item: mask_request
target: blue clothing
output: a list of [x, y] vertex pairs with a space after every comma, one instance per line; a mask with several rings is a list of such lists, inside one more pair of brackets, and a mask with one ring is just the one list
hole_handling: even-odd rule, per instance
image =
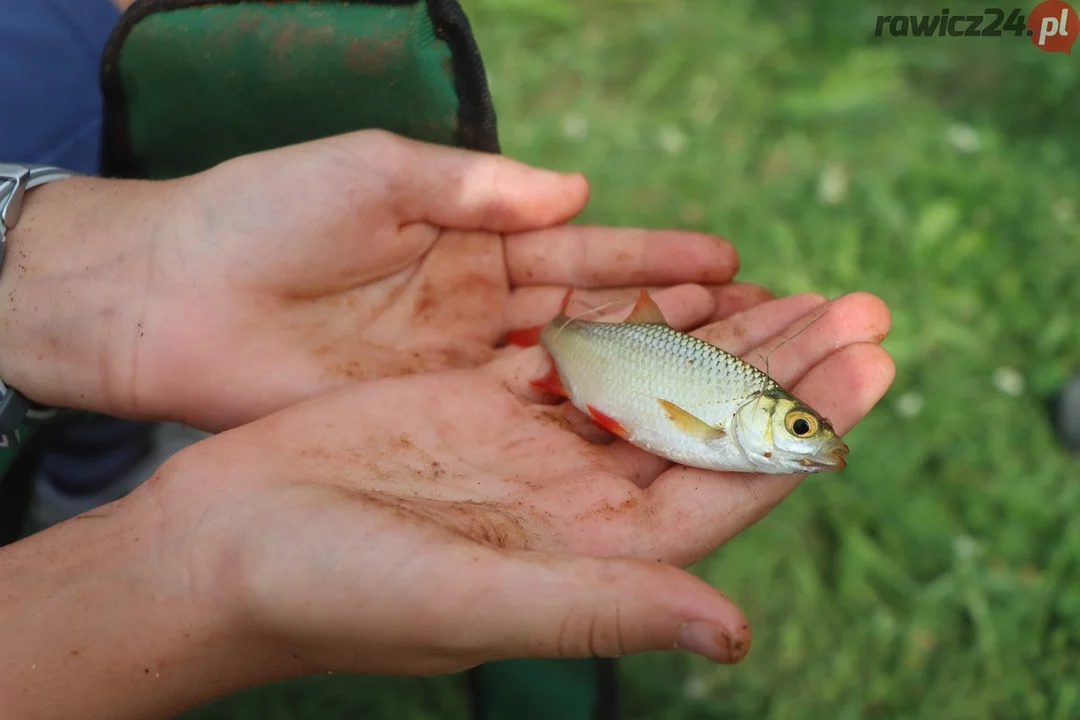
[[0, 91], [4, 100], [0, 105], [0, 161], [51, 164], [86, 174], [98, 174], [100, 166], [102, 119], [102, 101], [99, 83], [100, 58], [109, 35], [119, 18], [119, 10], [108, 0], [0, 0]]
[[[101, 164], [103, 104], [99, 80], [100, 61], [106, 42], [121, 13], [109, 0], [0, 0], [0, 145], [0, 161], [55, 165], [86, 175], [99, 175]], [[43, 459], [42, 472], [59, 491], [70, 493], [93, 492], [111, 484], [149, 453], [154, 425], [92, 415], [73, 422], [56, 439]]]

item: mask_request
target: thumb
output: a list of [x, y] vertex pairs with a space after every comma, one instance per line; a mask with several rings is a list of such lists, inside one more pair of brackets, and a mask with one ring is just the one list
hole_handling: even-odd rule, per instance
[[581, 174], [567, 174], [533, 167], [498, 154], [473, 151], [417, 141], [385, 133], [375, 140], [385, 145], [371, 156], [382, 160], [373, 164], [385, 178], [402, 223], [425, 222], [448, 229], [505, 233], [531, 231], [565, 223], [581, 212], [589, 198], [588, 180]]
[[637, 559], [609, 559], [528, 552], [502, 554], [496, 568], [487, 567], [473, 578], [487, 612], [477, 615], [474, 626], [460, 629], [475, 642], [482, 641], [481, 652], [504, 658], [575, 658], [591, 656], [612, 657], [649, 651], [682, 650], [700, 654], [716, 662], [728, 664], [740, 662], [749, 650], [752, 635], [746, 618], [730, 599], [692, 574], [668, 565]]

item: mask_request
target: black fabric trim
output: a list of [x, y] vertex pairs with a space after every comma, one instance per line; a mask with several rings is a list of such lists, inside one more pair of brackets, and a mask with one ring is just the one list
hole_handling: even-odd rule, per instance
[[620, 701], [617, 660], [609, 658], [597, 658], [598, 706], [596, 710], [596, 720], [618, 720]]
[[428, 11], [438, 37], [446, 42], [451, 49], [459, 107], [458, 145], [463, 148], [494, 153], [500, 152], [495, 113], [487, 81], [483, 62], [468, 20], [457, 0], [426, 0]]
[[34, 447], [22, 447], [0, 482], [0, 547], [14, 543], [21, 538], [25, 527], [33, 491], [33, 479], [41, 463], [43, 449], [35, 436], [31, 441]]
[[485, 684], [484, 682], [482, 666], [477, 666], [466, 671], [465, 676], [465, 686], [470, 702], [470, 720], [487, 720], [483, 711], [486, 704]]
[[[132, 29], [142, 20], [155, 13], [211, 5], [255, 4], [272, 5], [302, 2], [318, 3], [322, 1], [340, 4], [414, 5], [422, 0], [136, 0], [121, 16], [106, 45], [102, 58], [99, 80], [104, 99], [104, 119], [101, 173], [104, 177], [146, 178], [146, 170], [132, 148], [127, 102], [119, 72], [120, 51]], [[482, 60], [465, 13], [456, 0], [426, 0], [426, 6], [437, 36], [450, 47], [459, 111], [456, 145], [463, 148], [496, 153], [500, 151], [495, 116]]]
[[33, 437], [24, 445], [18, 449], [18, 454], [0, 480], [0, 547], [11, 544], [21, 539], [26, 528], [33, 491], [34, 480], [42, 464], [43, 458], [49, 447], [66, 423], [66, 420], [57, 419], [43, 422], [36, 430]]

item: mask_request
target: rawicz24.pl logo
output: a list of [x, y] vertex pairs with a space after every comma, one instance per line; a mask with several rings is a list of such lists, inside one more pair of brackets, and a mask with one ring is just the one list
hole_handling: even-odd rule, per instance
[[1062, 0], [1044, 0], [1026, 15], [1019, 7], [1007, 12], [1003, 9], [987, 8], [980, 14], [951, 14], [947, 8], [939, 15], [914, 15], [878, 16], [874, 33], [874, 37], [882, 37], [886, 32], [893, 37], [997, 37], [1008, 34], [1029, 37], [1035, 46], [1047, 52], [1063, 52], [1069, 54], [1080, 32], [1080, 15], [1068, 4]]

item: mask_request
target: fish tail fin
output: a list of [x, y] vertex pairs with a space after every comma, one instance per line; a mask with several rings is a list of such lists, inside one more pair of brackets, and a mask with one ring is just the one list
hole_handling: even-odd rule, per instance
[[536, 327], [516, 329], [509, 332], [507, 336], [507, 343], [513, 345], [521, 347], [530, 347], [538, 344], [539, 340], [540, 334], [544, 326], [536, 326]]
[[[530, 347], [538, 344], [543, 330], [546, 324], [532, 327], [515, 329], [509, 332], [507, 336], [507, 343], [521, 347]], [[568, 288], [559, 307], [557, 314], [550, 323], [561, 329], [572, 320], [566, 313], [574, 288]]]

